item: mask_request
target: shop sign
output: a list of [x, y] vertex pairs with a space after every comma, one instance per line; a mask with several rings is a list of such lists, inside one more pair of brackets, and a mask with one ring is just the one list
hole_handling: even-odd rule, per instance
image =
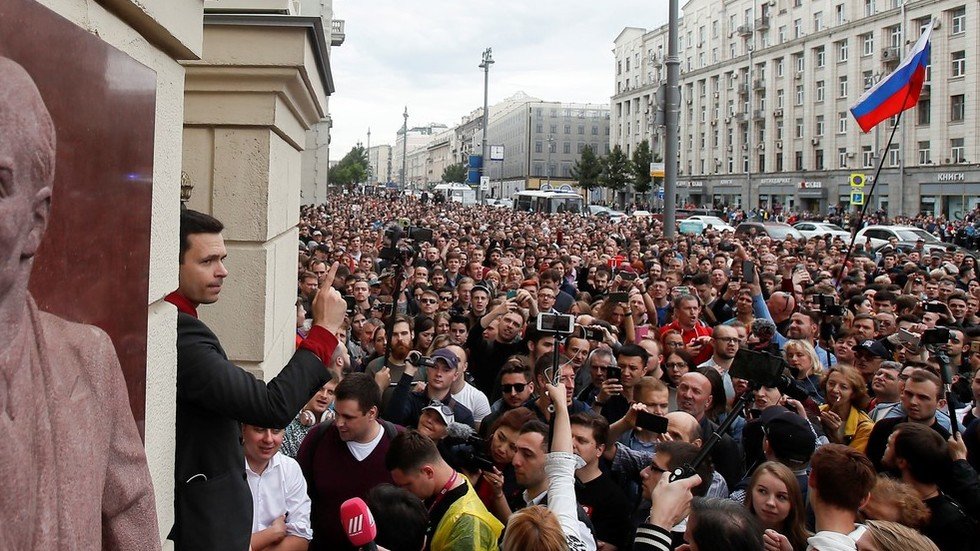
[[740, 183], [735, 181], [735, 180], [730, 179], [726, 179], [724, 180], [720, 180], [717, 185], [720, 186], [731, 186], [740, 185]]
[[702, 188], [703, 186], [703, 182], [701, 181], [690, 181], [689, 183], [688, 181], [688, 186], [692, 188]]
[[823, 189], [822, 181], [803, 181], [799, 184], [801, 189]]
[[965, 177], [964, 173], [938, 173], [937, 178], [938, 182], [960, 182], [965, 181]]
[[782, 177], [778, 178], [763, 178], [758, 181], [762, 185], [766, 185], [787, 184], [791, 183], [790, 178], [786, 177]]

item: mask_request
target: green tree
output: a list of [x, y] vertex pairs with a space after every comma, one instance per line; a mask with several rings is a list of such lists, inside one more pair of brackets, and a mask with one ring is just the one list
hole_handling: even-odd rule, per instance
[[458, 183], [465, 182], [467, 177], [467, 165], [464, 163], [450, 165], [445, 167], [442, 174], [442, 182], [447, 183]]
[[331, 185], [350, 187], [357, 183], [365, 181], [367, 175], [368, 161], [367, 152], [363, 146], [355, 146], [333, 167], [328, 170], [328, 178]]
[[571, 176], [577, 180], [579, 186], [586, 191], [586, 201], [589, 196], [589, 191], [600, 186], [599, 179], [603, 170], [602, 160], [598, 157], [590, 146], [585, 145], [579, 159], [575, 163], [570, 172]]
[[615, 192], [621, 207], [625, 199], [620, 193], [626, 186], [630, 178], [630, 161], [619, 145], [615, 145], [609, 154], [602, 158], [603, 170], [599, 180], [601, 185]]
[[650, 175], [650, 166], [653, 161], [653, 155], [647, 140], [643, 140], [636, 147], [633, 153], [631, 163], [631, 170], [633, 178], [633, 188], [636, 193], [642, 195], [646, 195], [650, 191], [652, 183], [652, 179]]

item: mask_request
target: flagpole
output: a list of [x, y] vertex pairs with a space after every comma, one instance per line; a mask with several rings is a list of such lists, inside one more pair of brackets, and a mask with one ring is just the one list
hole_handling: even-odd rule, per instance
[[[847, 263], [854, 249], [857, 234], [861, 228], [865, 214], [869, 206], [879, 179], [879, 176], [885, 161], [885, 154], [879, 155], [879, 162], [874, 174], [870, 190], [865, 197], [865, 201], [860, 210], [858, 217], [852, 225], [852, 231], [851, 240], [843, 261], [837, 275], [836, 282], [838, 288], [840, 288]], [[900, 123], [904, 109], [896, 115], [896, 120], [890, 133], [888, 141], [883, 151], [888, 152]], [[906, 95], [906, 102], [911, 93], [911, 87]]]

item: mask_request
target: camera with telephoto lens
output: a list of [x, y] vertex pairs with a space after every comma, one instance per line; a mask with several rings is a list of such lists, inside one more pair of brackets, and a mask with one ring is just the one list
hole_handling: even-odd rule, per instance
[[729, 241], [722, 241], [718, 246], [718, 250], [721, 252], [736, 252], [736, 245]]
[[411, 225], [409, 219], [401, 219], [400, 221], [389, 225], [384, 231], [382, 247], [379, 253], [379, 258], [392, 262], [406, 264], [420, 252], [420, 243], [425, 242], [432, 242], [433, 236], [432, 230]]
[[844, 316], [844, 307], [837, 304], [836, 299], [833, 295], [825, 294], [818, 294], [816, 297], [820, 313], [826, 316]]
[[783, 357], [763, 352], [756, 352], [744, 349], [740, 349], [733, 360], [729, 372], [730, 377], [747, 380], [757, 385], [769, 388], [777, 388], [782, 394], [802, 402], [808, 397], [807, 392], [796, 379], [786, 372], [791, 370]]
[[578, 338], [595, 341], [604, 341], [604, 335], [601, 329], [597, 327], [576, 325], [576, 332], [572, 335]]
[[930, 329], [923, 332], [920, 339], [920, 344], [924, 345], [947, 344], [950, 339], [950, 330], [945, 327], [938, 327]]
[[434, 360], [430, 357], [424, 356], [418, 351], [413, 350], [407, 355], [406, 361], [416, 367], [424, 367], [429, 368], [435, 366]]

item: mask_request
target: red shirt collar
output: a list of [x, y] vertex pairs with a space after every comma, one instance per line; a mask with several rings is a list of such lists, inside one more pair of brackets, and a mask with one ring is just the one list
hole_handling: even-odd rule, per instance
[[176, 290], [165, 297], [165, 301], [166, 301], [174, 305], [179, 311], [197, 318], [198, 316], [195, 305]]

